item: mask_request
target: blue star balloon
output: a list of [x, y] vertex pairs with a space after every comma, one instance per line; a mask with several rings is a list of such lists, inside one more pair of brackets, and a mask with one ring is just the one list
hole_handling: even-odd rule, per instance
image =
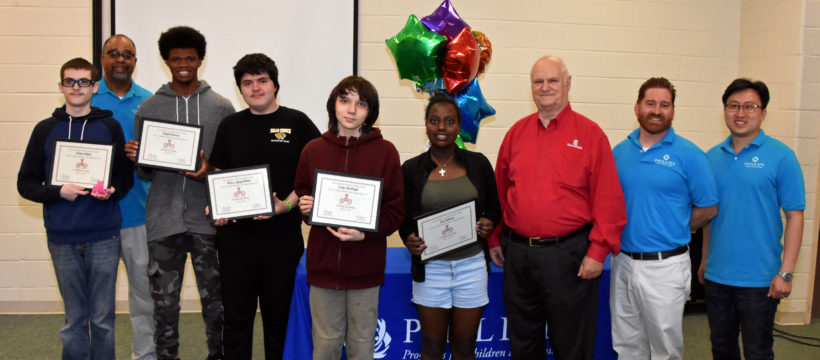
[[461, 136], [464, 142], [476, 143], [477, 133], [482, 119], [496, 114], [496, 112], [486, 101], [479, 86], [477, 79], [473, 79], [467, 87], [461, 92], [456, 95], [456, 101], [460, 108], [462, 120], [461, 125]]

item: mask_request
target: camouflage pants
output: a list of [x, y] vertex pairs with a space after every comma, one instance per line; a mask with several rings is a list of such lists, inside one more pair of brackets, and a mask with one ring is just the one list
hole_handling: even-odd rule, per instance
[[149, 242], [149, 261], [148, 270], [154, 307], [155, 340], [157, 356], [161, 359], [175, 359], [179, 353], [179, 333], [178, 329], [180, 306], [180, 294], [187, 255], [190, 252], [202, 308], [202, 314], [205, 325], [208, 349], [210, 354], [222, 354], [223, 310], [218, 259], [213, 236], [193, 233], [183, 233]]

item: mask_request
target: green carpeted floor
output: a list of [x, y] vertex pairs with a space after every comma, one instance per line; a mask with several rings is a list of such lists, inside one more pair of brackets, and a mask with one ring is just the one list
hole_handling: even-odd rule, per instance
[[[0, 315], [0, 359], [60, 359], [61, 344], [57, 334], [63, 323], [63, 317], [59, 315]], [[684, 318], [684, 331], [686, 351], [685, 359], [711, 359], [706, 316], [704, 310], [695, 308], [688, 310]], [[180, 322], [181, 335], [180, 344], [180, 357], [185, 360], [203, 359], [207, 356], [203, 324], [199, 314], [182, 314]], [[776, 358], [794, 360], [820, 360], [820, 347], [813, 347], [796, 343], [776, 336], [774, 346]], [[131, 330], [127, 315], [118, 315], [116, 322], [116, 345], [117, 359], [125, 360], [130, 359]], [[815, 319], [813, 324], [804, 326], [776, 326], [776, 328], [799, 336], [820, 338], [820, 319]], [[263, 359], [261, 328], [261, 318], [257, 316], [254, 338], [254, 359]], [[820, 346], [820, 341], [797, 339], [807, 342]]]

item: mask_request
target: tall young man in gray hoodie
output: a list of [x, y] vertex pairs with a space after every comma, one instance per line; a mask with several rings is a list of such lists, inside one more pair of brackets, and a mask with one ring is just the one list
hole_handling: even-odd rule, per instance
[[[181, 26], [172, 28], [163, 33], [158, 41], [160, 53], [172, 75], [172, 81], [164, 85], [141, 104], [134, 119], [135, 133], [140, 133], [143, 119], [163, 120], [202, 126], [201, 168], [195, 172], [180, 172], [138, 168], [139, 177], [152, 181], [146, 204], [146, 227], [149, 246], [149, 262], [148, 271], [154, 303], [155, 341], [159, 359], [176, 359], [179, 353], [178, 330], [180, 292], [187, 253], [191, 254], [202, 306], [202, 313], [205, 324], [209, 354], [209, 360], [222, 358], [222, 321], [223, 313], [217, 252], [214, 243], [215, 229], [204, 212], [208, 197], [204, 177], [209, 167], [208, 162], [216, 131], [221, 120], [235, 111], [229, 101], [217, 93], [203, 80], [199, 80], [197, 72], [205, 56], [206, 42], [204, 36], [193, 28]], [[133, 159], [137, 155], [138, 142], [130, 141], [126, 148], [127, 155]]]

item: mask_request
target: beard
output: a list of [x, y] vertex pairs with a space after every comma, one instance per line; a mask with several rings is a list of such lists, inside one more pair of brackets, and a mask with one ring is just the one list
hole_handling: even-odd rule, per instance
[[[661, 133], [667, 130], [671, 127], [672, 119], [666, 117], [662, 115], [654, 114], [639, 116], [638, 120], [641, 127], [649, 133], [652, 134], [656, 134]], [[652, 118], [660, 119], [660, 121], [653, 119]]]
[[118, 82], [123, 82], [129, 80], [130, 80], [130, 75], [126, 73], [114, 73], [110, 75], [110, 77], [111, 79]]

